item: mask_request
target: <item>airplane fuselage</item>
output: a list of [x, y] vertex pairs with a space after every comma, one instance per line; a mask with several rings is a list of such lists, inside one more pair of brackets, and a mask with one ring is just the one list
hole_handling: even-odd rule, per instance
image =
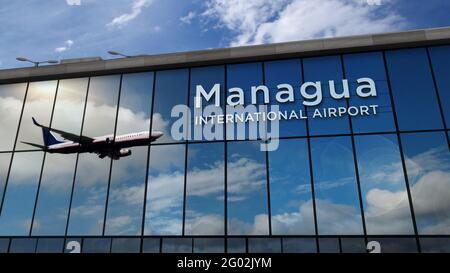
[[[103, 158], [107, 156], [113, 159], [119, 159], [131, 155], [132, 151], [126, 148], [137, 146], [144, 146], [157, 139], [163, 135], [163, 132], [159, 131], [145, 131], [119, 135], [115, 136], [112, 134], [96, 137], [90, 137], [88, 136], [75, 134], [54, 128], [47, 127], [38, 123], [34, 117], [31, 118], [34, 124], [42, 129], [42, 132], [44, 145], [23, 141], [21, 142], [31, 146], [40, 148], [44, 151], [51, 153], [60, 153], [64, 154], [77, 153], [93, 153], [98, 154], [99, 158]], [[53, 133], [58, 134], [67, 141], [58, 140]]]
[[77, 142], [69, 141], [64, 142], [52, 145], [46, 147], [46, 151], [50, 153], [61, 153], [65, 154], [74, 153], [83, 153], [92, 152], [95, 150], [111, 151], [115, 150], [118, 151], [117, 157], [123, 157], [131, 154], [131, 151], [125, 148], [137, 146], [144, 146], [155, 140], [163, 134], [157, 131], [149, 135], [149, 131], [143, 131], [141, 132], [113, 136], [112, 134], [98, 137], [94, 137], [92, 142], [81, 144]]

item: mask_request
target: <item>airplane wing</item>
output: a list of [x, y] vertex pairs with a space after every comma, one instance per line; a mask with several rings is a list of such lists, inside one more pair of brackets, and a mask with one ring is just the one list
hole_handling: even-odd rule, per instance
[[81, 144], [85, 144], [93, 142], [94, 139], [92, 138], [71, 133], [60, 130], [47, 127], [44, 126], [40, 124], [33, 118], [32, 119], [34, 124], [42, 128], [46, 128], [49, 130], [58, 134], [65, 139], [75, 142], [77, 142]]

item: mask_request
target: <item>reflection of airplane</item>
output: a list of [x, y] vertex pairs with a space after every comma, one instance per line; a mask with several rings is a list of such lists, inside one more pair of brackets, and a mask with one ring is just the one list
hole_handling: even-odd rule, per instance
[[[43, 138], [45, 146], [33, 143], [25, 142], [21, 142], [29, 145], [40, 148], [49, 153], [60, 153], [64, 154], [75, 153], [94, 153], [98, 154], [99, 158], [103, 158], [107, 156], [113, 159], [119, 159], [131, 155], [131, 150], [126, 148], [137, 146], [144, 146], [164, 135], [159, 131], [152, 131], [150, 135], [148, 131], [127, 134], [114, 136], [112, 135], [107, 135], [93, 138], [81, 135], [72, 134], [64, 131], [46, 127], [40, 124], [33, 118], [32, 119], [34, 124], [42, 128]], [[60, 141], [56, 139], [52, 132], [55, 132], [68, 141]]]

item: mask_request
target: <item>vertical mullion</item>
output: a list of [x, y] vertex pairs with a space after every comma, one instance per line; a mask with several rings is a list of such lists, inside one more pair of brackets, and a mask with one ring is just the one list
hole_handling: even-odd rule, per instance
[[12, 164], [12, 163], [14, 156], [16, 145], [23, 115], [23, 110], [24, 112], [25, 105], [27, 98], [30, 82], [27, 82], [25, 93], [23, 98], [21, 112], [19, 118], [18, 126], [16, 132], [15, 139], [13, 145], [9, 164], [6, 177], [5, 184], [3, 187], [3, 191], [0, 202], [0, 217], [3, 210], [3, 206], [7, 188], [9, 180], [10, 171]]
[[[113, 163], [113, 159], [111, 156], [109, 172], [107, 189], [106, 193], [106, 197], [105, 208], [103, 225], [102, 236], [106, 235], [105, 234], [107, 216], [109, 200], [110, 188], [111, 184], [111, 180]], [[117, 103], [115, 119], [115, 122], [113, 135], [112, 146], [116, 145], [115, 144], [116, 138], [116, 134], [118, 119], [119, 111], [120, 107], [121, 93], [123, 78], [123, 74], [121, 74], [120, 77], [119, 87]]]
[[[367, 238], [366, 240], [367, 233], [365, 217], [364, 210], [362, 193], [361, 189], [361, 185], [359, 171], [357, 158], [355, 140], [352, 120], [351, 116], [348, 117], [349, 122], [349, 126], [351, 137], [352, 150], [353, 156], [353, 160], [357, 185], [358, 194], [360, 210], [364, 237], [367, 244]], [[346, 74], [343, 55], [341, 53], [340, 58], [343, 78], [346, 79]], [[350, 108], [350, 102], [348, 98], [346, 98], [346, 106]], [[340, 238], [339, 241], [340, 243]]]
[[[267, 204], [269, 235], [271, 236], [272, 234], [271, 208], [270, 187], [270, 182], [269, 159], [267, 145], [268, 144], [267, 137], [268, 122], [266, 120], [265, 131], [265, 141], [264, 141], [266, 149], [265, 153], [266, 169], [266, 176]], [[262, 77], [263, 85], [265, 85], [265, 62], [262, 62]]]
[[[308, 152], [309, 168], [310, 179], [312, 203], [313, 207], [314, 231], [315, 230], [316, 251], [319, 252], [318, 228], [317, 215], [317, 211], [315, 199], [315, 192], [314, 181], [313, 172], [312, 159], [311, 144], [311, 140], [309, 124], [308, 110], [306, 106], [304, 106], [305, 113], [308, 118], [306, 120], [306, 128]], [[305, 82], [304, 71], [304, 66], [303, 59], [300, 59], [301, 71], [302, 82]]]
[[447, 143], [450, 151], [450, 143], [449, 134], [447, 130], [447, 125], [443, 109], [441, 100], [440, 98], [439, 89], [436, 78], [432, 60], [431, 55], [429, 51], [429, 47], [426, 47], [427, 57], [429, 66], [431, 73], [432, 78], [436, 96], [440, 112], [441, 118], [444, 127]]
[[[39, 178], [38, 185], [35, 197], [35, 199], [31, 221], [29, 233], [29, 236], [31, 236], [34, 225], [34, 221], [36, 212], [36, 208], [38, 204], [39, 194], [40, 196], [40, 190], [45, 162], [47, 152], [45, 150], [44, 152]], [[50, 117], [49, 126], [51, 129], [52, 125], [53, 117], [57, 98], [60, 81], [61, 80], [58, 80], [56, 86], [55, 94], [54, 96], [51, 113]], [[44, 143], [46, 143], [46, 140], [44, 140]]]
[[[80, 153], [77, 153], [74, 170], [73, 180], [72, 185], [70, 198], [69, 203], [67, 219], [66, 218], [65, 237], [67, 238], [70, 217], [71, 215], [71, 210], [72, 204], [75, 185], [77, 171]], [[83, 132], [84, 124], [88, 98], [91, 79], [89, 76], [88, 80], [86, 92], [85, 100], [82, 117], [80, 132], [80, 139]]]
[[[147, 203], [148, 178], [148, 176], [150, 160], [151, 144], [148, 145], [147, 157], [146, 174], [144, 188], [143, 212], [141, 226], [141, 237], [142, 235], [141, 244], [141, 254], [143, 251], [143, 238], [145, 231], [145, 222]], [[151, 105], [149, 131], [149, 137], [151, 137], [152, 128], [153, 124], [153, 111], [154, 107], [155, 91], [156, 76], [156, 72], [157, 71], [153, 72], [152, 93], [152, 98]]]
[[406, 187], [407, 190], [408, 200], [410, 207], [410, 211], [412, 219], [414, 232], [415, 237], [417, 246], [419, 252], [421, 252], [420, 239], [419, 241], [417, 225], [415, 215], [410, 188], [409, 180], [407, 172], [405, 160], [400, 134], [398, 121], [397, 116], [391, 83], [390, 75], [389, 74], [389, 70], [387, 62], [386, 51], [383, 51], [383, 60], [385, 68], [386, 77], [388, 86], [391, 103], [393, 114], [395, 126], [401, 160]]
[[[228, 172], [227, 168], [228, 168], [227, 164], [228, 160], [227, 155], [228, 157], [227, 148], [227, 125], [226, 123], [222, 126], [224, 126], [223, 134], [224, 150], [224, 232], [225, 238], [224, 247], [225, 253], [228, 253], [228, 208], [227, 204], [228, 194], [227, 187], [228, 189], [227, 179], [228, 181], [227, 172]], [[226, 115], [227, 111], [226, 106], [227, 83], [227, 79], [228, 75], [227, 74], [228, 66], [224, 64], [224, 79], [223, 100], [224, 114]]]
[[[184, 173], [184, 179], [183, 200], [183, 204], [182, 225], [182, 234], [184, 237], [185, 233], [185, 227], [186, 213], [187, 185], [187, 167], [188, 149], [189, 145], [188, 144], [188, 139], [191, 137], [186, 134], [186, 138], [184, 144], [185, 148], [185, 152]], [[188, 68], [188, 80], [187, 101], [187, 105], [189, 109], [190, 101], [190, 95], [191, 75], [191, 68]], [[187, 118], [188, 126], [190, 127], [191, 120], [189, 114]], [[188, 130], [189, 134], [192, 134], [191, 130]]]

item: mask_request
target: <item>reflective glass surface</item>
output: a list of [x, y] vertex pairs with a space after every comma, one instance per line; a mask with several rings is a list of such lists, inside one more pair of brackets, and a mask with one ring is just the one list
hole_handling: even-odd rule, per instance
[[[80, 235], [84, 234], [95, 235], [102, 235], [103, 231], [105, 212], [105, 208], [110, 171], [111, 161], [110, 157], [101, 158], [101, 156], [93, 153], [83, 153], [79, 155], [74, 186], [68, 229], [68, 234], [73, 235]], [[111, 76], [104, 76], [91, 78], [88, 94], [82, 131], [82, 135], [90, 137], [109, 136], [106, 138], [112, 139], [115, 131], [115, 124], [120, 83], [120, 75], [115, 75]]]
[[150, 153], [147, 194], [147, 199], [145, 217], [145, 224], [144, 235], [182, 235], [184, 185], [185, 161], [185, 145], [162, 145], [160, 146], [151, 146]]
[[442, 112], [444, 116], [446, 124], [446, 128], [450, 128], [450, 77], [448, 77], [448, 72], [450, 69], [450, 46], [439, 46], [437, 47], [430, 47], [429, 51], [434, 74], [442, 108]]
[[22, 142], [27, 142], [34, 143], [40, 145], [44, 145], [41, 128], [33, 124], [32, 119], [33, 117], [40, 123], [46, 126], [49, 126], [51, 121], [53, 105], [57, 87], [57, 81], [44, 81], [40, 82], [30, 82], [27, 92], [19, 130], [17, 138], [17, 142], [15, 148], [17, 150], [34, 150], [38, 148]]
[[426, 133], [404, 134], [401, 135], [402, 142], [413, 205], [419, 234], [450, 234], [450, 203], [448, 197], [450, 193], [450, 156], [449, 149], [445, 134], [440, 132]]
[[416, 49], [405, 49], [386, 52], [386, 56], [388, 68], [397, 116], [400, 130], [438, 129], [444, 128], [440, 117], [439, 108], [430, 68], [425, 48], [418, 48]]
[[395, 131], [395, 128], [393, 112], [391, 105], [390, 94], [383, 61], [383, 56], [381, 52], [369, 52], [371, 53], [349, 54], [343, 56], [346, 78], [349, 80], [350, 90], [356, 90], [358, 86], [357, 79], [369, 77], [374, 80], [378, 96], [363, 98], [357, 96], [353, 93], [349, 100], [349, 106], [374, 105], [378, 105], [377, 115], [370, 116], [369, 118], [366, 116], [357, 116], [351, 117], [352, 125], [354, 133], [374, 132], [382, 132]]
[[[349, 122], [347, 116], [336, 118], [324, 118], [326, 119], [316, 118], [312, 119], [312, 114], [315, 108], [340, 107], [346, 107], [346, 99], [341, 99], [337, 100], [331, 97], [329, 81], [334, 81], [336, 93], [341, 94], [343, 91], [343, 86], [342, 81], [343, 77], [342, 64], [339, 56], [327, 56], [321, 57], [307, 58], [303, 59], [304, 79], [304, 82], [314, 82], [321, 81], [322, 83], [321, 87], [323, 100], [317, 107], [308, 107], [308, 115], [310, 118], [309, 123], [310, 135], [320, 135], [346, 133], [349, 133]], [[313, 95], [318, 91], [311, 88], [309, 88], [305, 91], [309, 94]]]
[[[226, 252], [232, 253], [259, 252], [313, 253], [324, 252], [365, 253], [369, 241], [379, 241], [382, 252], [448, 252], [448, 236], [450, 232], [450, 162], [448, 125], [450, 118], [449, 45], [276, 60], [275, 59], [143, 72], [0, 84], [0, 252], [71, 252], [79, 250], [62, 242], [78, 241], [82, 252], [158, 253], [163, 252], [185, 253]], [[308, 119], [281, 120], [275, 149], [267, 151], [268, 143], [250, 138], [271, 132], [277, 128], [270, 123], [259, 128], [250, 121], [242, 123], [245, 133], [238, 141], [235, 125], [193, 126], [195, 96], [199, 85], [208, 93], [216, 86], [221, 106], [237, 100], [236, 92], [243, 92], [243, 106], [251, 106], [253, 96], [257, 106], [276, 103], [281, 111], [308, 111]], [[372, 105], [378, 105], [377, 115], [313, 118], [314, 109]], [[43, 126], [72, 133], [71, 137], [54, 131], [55, 140], [74, 145], [75, 149], [65, 154], [44, 149], [45, 143], [50, 144], [40, 127], [32, 122], [32, 117]], [[137, 133], [158, 130], [164, 134], [156, 140], [131, 144], [116, 157], [111, 153], [123, 139], [133, 139]], [[303, 95], [301, 86], [306, 83], [319, 85], [323, 100], [315, 106], [304, 106], [310, 99]], [[372, 78], [378, 92], [376, 96], [363, 97], [358, 95], [358, 78]], [[280, 98], [278, 84], [292, 85], [293, 101], [277, 103]], [[99, 150], [79, 150], [86, 137], [94, 139], [89, 144], [104, 142]], [[334, 81], [336, 95], [345, 93], [347, 79], [350, 98], [333, 99], [330, 81]], [[189, 105], [193, 113], [171, 113], [176, 105]], [[214, 105], [214, 97], [202, 100], [203, 107]], [[310, 86], [304, 92], [312, 97], [318, 91]], [[208, 114], [219, 114], [225, 109], [211, 108]], [[204, 135], [208, 130], [220, 139], [211, 139]], [[239, 109], [229, 108], [225, 114], [232, 114]], [[254, 97], [252, 86], [259, 88]], [[262, 113], [267, 109], [253, 108]]]
[[[302, 84], [303, 80], [302, 81], [301, 61], [298, 59], [289, 60], [266, 62], [264, 64], [264, 73], [265, 85], [269, 87], [272, 104], [275, 104], [277, 96], [278, 85], [283, 84], [288, 84], [292, 86], [293, 90], [294, 100], [279, 105], [279, 111], [297, 111], [301, 110], [305, 111], [305, 107], [302, 103], [301, 96], [299, 96], [300, 85]], [[302, 136], [306, 135], [306, 119], [292, 119], [290, 120], [284, 120], [280, 121], [279, 136], [281, 137], [298, 136]], [[286, 99], [287, 95], [279, 97]]]
[[228, 234], [235, 235], [269, 235], [269, 229], [267, 199], [266, 160], [266, 153], [260, 151], [260, 142], [255, 141], [251, 142], [229, 142], [227, 148], [227, 188], [228, 194], [227, 198], [228, 214]]
[[[127, 149], [131, 151], [131, 155], [113, 161], [111, 173], [107, 215], [105, 227], [105, 234], [112, 235], [140, 235], [142, 227], [143, 207], [145, 190], [146, 170], [148, 151], [148, 145], [128, 148]], [[153, 83], [153, 73], [137, 73], [123, 75], [117, 122], [116, 136], [144, 131], [148, 131], [150, 127], [150, 120]]]
[[19, 122], [25, 94], [27, 85], [26, 83], [19, 83], [21, 84], [0, 85], [0, 123], [2, 126], [2, 130], [0, 130], [0, 151], [12, 151], [14, 144]]
[[[277, 235], [311, 235], [315, 234], [314, 225], [314, 219], [312, 199], [311, 183], [309, 169], [308, 147], [306, 139], [286, 139], [281, 141], [277, 150], [269, 153], [270, 194], [272, 225], [272, 234]], [[286, 157], [290, 160], [285, 161]]]
[[362, 234], [363, 232], [355, 170], [351, 141], [350, 137], [334, 137], [330, 138], [317, 138], [311, 139], [311, 146], [313, 175], [315, 190], [315, 197], [318, 229], [318, 233], [322, 235], [327, 234], [333, 235], [342, 234]]
[[[157, 143], [167, 143], [178, 142], [179, 140], [173, 138], [171, 134], [171, 125], [181, 117], [172, 117], [171, 112], [174, 106], [179, 105], [187, 105], [188, 101], [188, 87], [189, 71], [186, 69], [180, 69], [178, 70], [172, 70], [158, 71], [156, 75], [153, 116], [152, 117], [152, 130], [157, 130], [162, 132], [165, 134], [154, 142]], [[181, 119], [182, 123], [187, 124], [188, 119], [186, 117]], [[186, 130], [185, 133], [181, 134], [186, 140], [187, 136]]]
[[219, 141], [218, 143], [200, 144], [192, 144], [188, 146], [188, 161], [186, 181], [186, 208], [185, 235], [224, 235], [224, 192], [225, 186], [224, 181], [225, 177], [224, 160], [225, 162], [224, 150], [225, 144]]
[[24, 235], [28, 236], [30, 232], [34, 208], [41, 170], [44, 153], [40, 152], [26, 152], [24, 153], [15, 153], [12, 163], [7, 188], [6, 187], [5, 197], [0, 218], [0, 235]]
[[[34, 235], [64, 235], [66, 230], [67, 216], [68, 212], [77, 156], [76, 154], [53, 154], [47, 153], [46, 156], [43, 169], [32, 233]], [[59, 130], [63, 130], [76, 135], [80, 135], [87, 91], [88, 78], [82, 78], [78, 79], [69, 79], [60, 81], [58, 87], [52, 121], [52, 127]]]
[[365, 217], [367, 234], [414, 234], [405, 179], [403, 173], [403, 169], [396, 135], [371, 135], [369, 136], [355, 136], [355, 142], [358, 165]]

